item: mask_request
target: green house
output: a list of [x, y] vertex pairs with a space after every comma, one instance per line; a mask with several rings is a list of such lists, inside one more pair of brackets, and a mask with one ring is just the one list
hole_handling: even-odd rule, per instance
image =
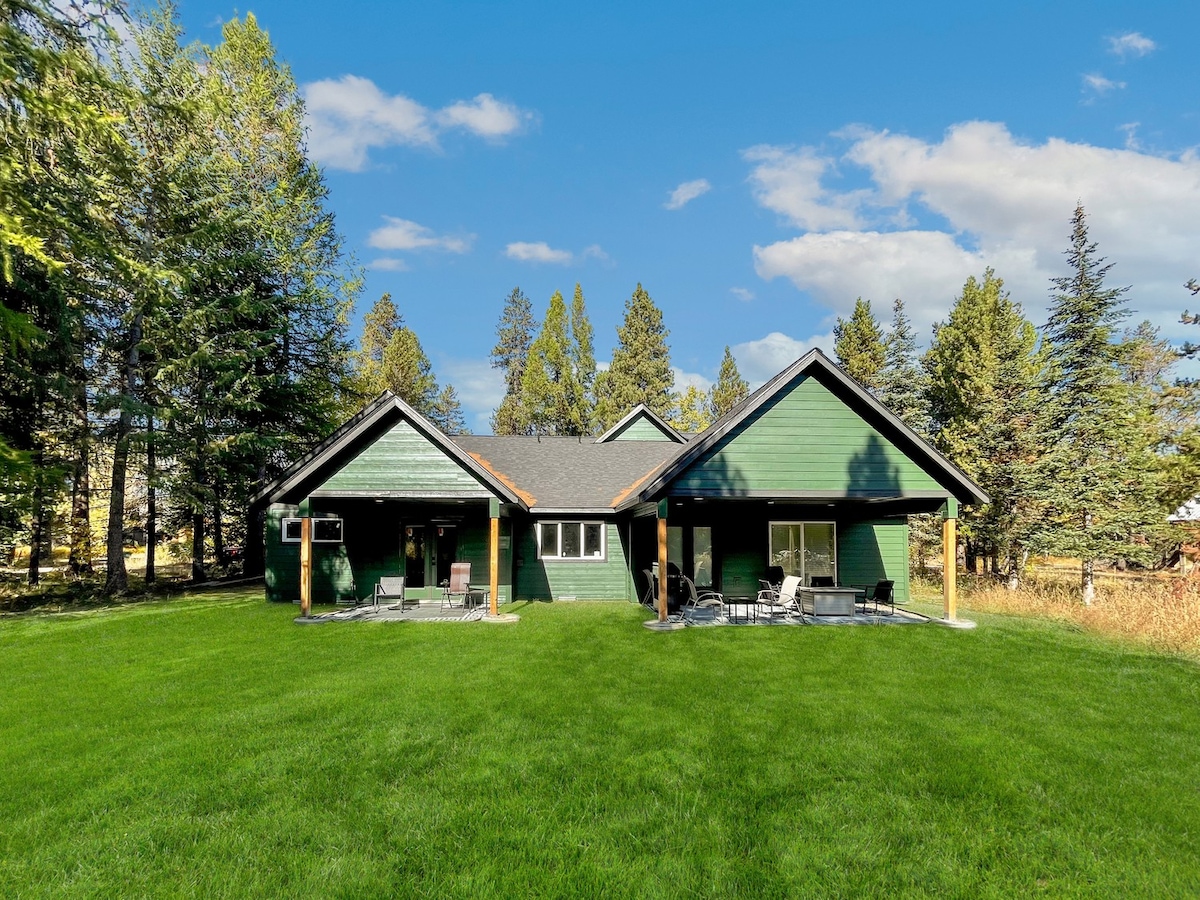
[[[254, 503], [265, 512], [266, 595], [272, 600], [350, 603], [370, 598], [381, 575], [404, 575], [408, 599], [436, 600], [454, 562], [471, 562], [473, 582], [490, 588], [498, 603], [518, 599], [638, 599], [673, 565], [699, 585], [732, 597], [753, 597], [771, 565], [812, 584], [815, 577], [848, 586], [892, 580], [898, 604], [908, 601], [908, 515], [942, 511], [948, 552], [952, 555], [958, 505], [986, 503], [983, 492], [817, 349], [793, 363], [711, 427], [688, 440], [646, 407], [637, 407], [599, 438], [445, 435], [398, 398], [386, 392], [262, 492]], [[953, 618], [952, 578], [946, 614]]]

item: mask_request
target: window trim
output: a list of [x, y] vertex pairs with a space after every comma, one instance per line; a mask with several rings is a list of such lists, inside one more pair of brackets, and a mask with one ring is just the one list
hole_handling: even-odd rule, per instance
[[[835, 583], [839, 581], [840, 561], [838, 551], [838, 529], [837, 522], [833, 520], [772, 520], [767, 523], [768, 536], [768, 565], [774, 557], [775, 553], [772, 541], [772, 529], [776, 526], [787, 526], [828, 525], [833, 529], [833, 567]], [[806, 531], [802, 526], [800, 551], [802, 562], [805, 554], [807, 537]], [[808, 573], [803, 571], [802, 565], [802, 582]]]
[[[313, 525], [313, 532], [312, 543], [320, 543], [339, 544], [344, 543], [344, 519], [340, 517], [313, 517], [313, 521], [319, 521], [323, 522], [334, 521], [340, 523], [339, 529], [340, 535], [335, 539], [318, 539], [315, 533], [316, 529]], [[299, 523], [303, 521], [303, 517], [284, 517], [281, 522], [280, 539], [283, 544], [296, 544], [301, 543], [301, 536], [289, 537], [287, 533], [289, 523]]]
[[[537, 559], [569, 563], [594, 563], [607, 561], [607, 522], [603, 520], [573, 519], [548, 519], [535, 522], [535, 544], [537, 552]], [[600, 540], [600, 554], [592, 556], [562, 556], [563, 530], [564, 525], [580, 525], [580, 539], [581, 555], [586, 540], [584, 530], [585, 526], [594, 525], [599, 528]], [[557, 525], [557, 555], [547, 555], [543, 553], [543, 525]]]

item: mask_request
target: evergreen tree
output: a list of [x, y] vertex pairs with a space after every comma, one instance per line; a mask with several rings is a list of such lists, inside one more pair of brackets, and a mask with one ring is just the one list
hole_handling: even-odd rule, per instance
[[709, 399], [709, 411], [713, 421], [720, 418], [749, 396], [749, 385], [741, 376], [734, 358], [728, 345], [726, 344], [717, 382], [711, 387]]
[[415, 332], [406, 326], [401, 326], [393, 332], [387, 346], [384, 350], [379, 372], [379, 390], [389, 390], [422, 414], [431, 417], [434, 413], [439, 391], [430, 361], [425, 353]]
[[838, 318], [834, 328], [835, 352], [842, 367], [865, 388], [874, 394], [880, 390], [882, 373], [886, 360], [886, 351], [881, 328], [872, 311], [870, 301], [864, 301], [861, 297], [856, 300], [853, 312], [849, 320]]
[[434, 401], [430, 417], [433, 422], [446, 434], [451, 435], [468, 433], [461, 406], [453, 385], [447, 384], [438, 394]]
[[662, 314], [639, 282], [625, 308], [624, 324], [618, 327], [618, 346], [613, 350], [611, 366], [598, 377], [596, 386], [597, 404], [596, 408], [597, 426], [601, 431], [607, 430], [640, 402], [665, 418], [671, 414], [673, 378], [666, 338], [669, 332], [664, 326]]
[[1045, 396], [1041, 392], [1042, 362], [1034, 326], [1025, 319], [1021, 308], [1003, 288], [1003, 281], [988, 268], [981, 282], [971, 275], [955, 302], [946, 322], [936, 324], [934, 338], [923, 360], [926, 400], [935, 424], [932, 440], [939, 450], [977, 482], [992, 498], [988, 506], [963, 510], [961, 534], [967, 546], [968, 567], [973, 569], [976, 558], [991, 559], [993, 572], [1006, 574], [1012, 588], [1018, 584], [1030, 544], [1030, 531], [1038, 514], [1032, 466], [1037, 457], [1035, 418]]
[[684, 393], [674, 392], [674, 408], [670, 423], [676, 430], [686, 434], [697, 434], [705, 430], [712, 422], [711, 413], [711, 397], [693, 385], [689, 385]]
[[926, 376], [918, 358], [915, 335], [901, 299], [894, 300], [892, 328], [885, 340], [885, 363], [880, 375], [879, 399], [907, 425], [920, 435], [928, 437], [930, 424], [926, 391]]
[[574, 353], [569, 331], [568, 312], [561, 292], [556, 291], [552, 296], [541, 330], [531, 346], [523, 376], [522, 407], [536, 433], [555, 435], [581, 435], [589, 431], [580, 418], [577, 404], [581, 391], [575, 373]]
[[593, 329], [587, 316], [581, 284], [576, 283], [571, 312], [571, 329], [572, 341], [571, 354], [576, 392], [572, 402], [572, 415], [578, 434], [591, 434], [594, 420], [594, 389], [596, 374], [593, 339]]
[[521, 403], [525, 369], [536, 326], [530, 302], [518, 286], [514, 288], [506, 300], [497, 328], [497, 343], [491, 352], [492, 366], [504, 370], [505, 392], [503, 400], [493, 415], [491, 424], [495, 435], [532, 434], [529, 422]]
[[1038, 475], [1045, 509], [1037, 534], [1041, 550], [1082, 560], [1081, 593], [1085, 605], [1094, 600], [1094, 561], [1144, 555], [1145, 549], [1134, 544], [1161, 513], [1152, 485], [1153, 451], [1141, 426], [1136, 394], [1124, 376], [1123, 365], [1128, 349], [1114, 330], [1128, 314], [1122, 299], [1128, 288], [1106, 288], [1104, 280], [1111, 268], [1089, 239], [1085, 211], [1080, 204], [1072, 217], [1071, 247], [1066, 253], [1071, 274], [1052, 279], [1055, 289], [1046, 331], [1048, 395], [1039, 424], [1043, 453]]

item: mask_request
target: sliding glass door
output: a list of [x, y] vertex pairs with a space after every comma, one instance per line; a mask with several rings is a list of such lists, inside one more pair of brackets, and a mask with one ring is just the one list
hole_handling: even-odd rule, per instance
[[770, 546], [769, 553], [770, 565], [782, 567], [785, 575], [800, 576], [802, 585], [811, 585], [813, 578], [832, 579], [836, 584], [836, 530], [833, 522], [771, 522], [770, 527]]

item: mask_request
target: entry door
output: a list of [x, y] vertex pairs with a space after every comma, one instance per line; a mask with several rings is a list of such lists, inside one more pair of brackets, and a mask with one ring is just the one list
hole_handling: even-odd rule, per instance
[[403, 551], [406, 582], [406, 588], [424, 588], [426, 583], [425, 577], [426, 563], [426, 535], [424, 526], [408, 526], [404, 528]]
[[436, 563], [434, 577], [434, 583], [440, 585], [443, 581], [450, 580], [451, 564], [456, 561], [457, 545], [457, 528], [448, 526], [438, 526], [436, 538]]

